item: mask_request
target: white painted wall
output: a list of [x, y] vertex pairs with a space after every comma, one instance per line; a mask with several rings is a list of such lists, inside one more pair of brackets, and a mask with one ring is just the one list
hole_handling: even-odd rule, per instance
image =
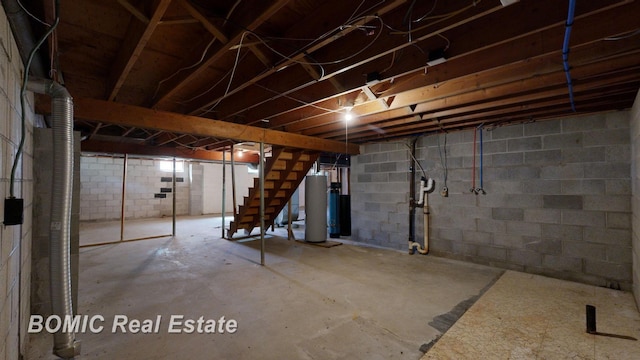
[[[222, 164], [212, 163], [204, 163], [204, 185], [203, 214], [222, 214], [222, 176], [223, 168]], [[249, 173], [248, 165], [240, 164], [235, 165], [236, 195], [237, 206], [241, 206], [244, 200], [244, 196], [248, 196], [248, 189], [254, 185], [254, 179], [259, 175], [256, 173]], [[231, 176], [231, 164], [226, 164], [226, 180], [225, 213], [232, 213], [232, 202], [233, 198]]]

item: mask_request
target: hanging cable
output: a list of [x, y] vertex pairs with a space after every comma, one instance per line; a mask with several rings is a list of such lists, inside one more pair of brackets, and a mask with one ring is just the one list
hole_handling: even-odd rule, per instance
[[575, 112], [577, 111], [575, 106], [572, 79], [570, 73], [570, 68], [568, 60], [570, 36], [574, 20], [575, 4], [575, 0], [569, 0], [568, 16], [565, 25], [565, 33], [562, 51], [563, 66], [566, 77], [569, 94], [570, 103], [572, 111]]
[[208, 51], [215, 41], [216, 39], [214, 36], [212, 39], [205, 48], [199, 60], [193, 64], [192, 65], [183, 67], [179, 69], [169, 76], [159, 81], [153, 96], [154, 100], [159, 90], [161, 85], [165, 82], [176, 76], [176, 75], [185, 70], [187, 70], [193, 68], [202, 63]]
[[9, 194], [10, 198], [15, 198], [15, 190], [14, 192], [16, 177], [16, 171], [23, 151], [26, 138], [26, 108], [25, 99], [27, 90], [27, 86], [31, 64], [36, 53], [45, 41], [53, 32], [57, 27], [59, 23], [59, 17], [56, 12], [56, 18], [54, 22], [43, 36], [39, 40], [29, 54], [27, 62], [25, 66], [23, 81], [20, 93], [21, 113], [21, 135], [19, 145], [13, 163], [10, 178], [10, 187]]
[[480, 187], [476, 190], [476, 194], [480, 193], [484, 195], [486, 195], [486, 191], [484, 190], [483, 183], [483, 124], [480, 124], [476, 130], [477, 131], [479, 132], [479, 145], [480, 149], [479, 154], [480, 152], [480, 158], [479, 177]]
[[415, 162], [420, 169], [424, 177], [427, 178], [426, 172], [420, 163], [413, 154], [411, 150], [411, 145], [405, 143], [405, 144], [409, 150], [409, 153], [411, 157]]
[[414, 23], [418, 23], [424, 20], [434, 11], [436, 6], [438, 2], [439, 1], [435, 0], [433, 5], [432, 7], [426, 14], [415, 20], [413, 20]]
[[[259, 34], [252, 33], [260, 42], [272, 52], [285, 59], [298, 64], [309, 65], [332, 65], [341, 63], [357, 56], [361, 54], [373, 45], [383, 32], [381, 30], [376, 33], [376, 37], [361, 49], [346, 57], [340, 59], [322, 62], [309, 62], [297, 60], [292, 57], [295, 55], [288, 56], [275, 49], [264, 40]], [[341, 31], [351, 26], [351, 24], [361, 20], [365, 20], [371, 18], [378, 20], [380, 23], [380, 30], [385, 24], [379, 16], [362, 16], [342, 25], [334, 30]], [[315, 41], [310, 44], [306, 47], [310, 47]]]
[[24, 12], [29, 16], [39, 23], [47, 27], [51, 27], [52, 25], [42, 20], [28, 11], [28, 9], [22, 4], [21, 0], [16, 0], [17, 3]]
[[476, 191], [476, 150], [477, 144], [476, 146], [477, 140], [477, 132], [476, 128], [474, 128], [473, 147], [473, 156], [472, 177], [472, 186], [470, 190], [470, 192], [477, 194]]
[[427, 24], [420, 27], [414, 28], [409, 31], [401, 31], [393, 29], [387, 26], [388, 28], [392, 30], [391, 35], [406, 35], [410, 33], [414, 33], [422, 30], [437, 23], [444, 21], [462, 13], [467, 10], [472, 9], [479, 4], [482, 0], [473, 0], [472, 4], [455, 11], [445, 14], [428, 17], [422, 20], [437, 20], [428, 24]]
[[246, 35], [248, 34], [248, 32], [244, 32], [241, 37], [235, 59], [233, 68], [231, 72], [229, 81], [226, 88], [224, 95], [217, 100], [216, 102], [203, 112], [199, 115], [201, 116], [210, 112], [226, 97], [229, 92], [232, 83], [234, 78], [235, 73], [239, 63], [240, 55], [242, 49], [242, 45]]
[[608, 37], [603, 39], [603, 40], [608, 41], [617, 41], [626, 39], [640, 34], [640, 29], [639, 29], [625, 35], [613, 37]]
[[[440, 135], [437, 135], [438, 149], [439, 152], [441, 165], [443, 169], [443, 182], [444, 186], [440, 194], [444, 197], [448, 196], [448, 187], [447, 183], [448, 177], [448, 166], [447, 161], [448, 163], [447, 150], [447, 134], [448, 133], [444, 132], [444, 149], [442, 149], [440, 141]], [[444, 152], [444, 157], [443, 155]]]

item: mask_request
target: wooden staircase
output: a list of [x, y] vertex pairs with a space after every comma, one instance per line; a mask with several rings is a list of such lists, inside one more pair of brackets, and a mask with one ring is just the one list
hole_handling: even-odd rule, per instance
[[[320, 153], [305, 150], [276, 147], [272, 147], [272, 157], [267, 158], [265, 166], [264, 202], [265, 206], [265, 227], [271, 226], [277, 216], [287, 203], [318, 157]], [[260, 197], [259, 178], [255, 178], [253, 187], [249, 189], [249, 195], [244, 198], [244, 203], [238, 209], [227, 233], [227, 239], [232, 239], [234, 234], [241, 229], [245, 230], [245, 234], [250, 234], [253, 229], [260, 226]]]

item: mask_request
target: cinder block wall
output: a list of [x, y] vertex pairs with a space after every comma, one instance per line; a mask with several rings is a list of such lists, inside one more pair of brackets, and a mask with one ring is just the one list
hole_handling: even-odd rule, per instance
[[[81, 156], [81, 220], [106, 220], [119, 219], [121, 215], [122, 187], [123, 168], [124, 160], [120, 158]], [[162, 177], [171, 177], [173, 173], [160, 171], [159, 160], [129, 158], [128, 163], [126, 189], [126, 203], [125, 214], [126, 218], [150, 218], [172, 215], [172, 193], [166, 193], [166, 198], [156, 198], [154, 194], [161, 193], [161, 188], [172, 188], [172, 182], [162, 182]], [[190, 209], [188, 164], [185, 164], [185, 171], [176, 175], [185, 181], [176, 183], [176, 215], [188, 215]]]
[[637, 305], [640, 310], [640, 91], [639, 91], [630, 115], [631, 121], [632, 166], [632, 170], [631, 174], [632, 180], [632, 210], [633, 215], [632, 222], [633, 233], [632, 238], [633, 278], [633, 289]]
[[[27, 100], [26, 119], [26, 141], [23, 153], [16, 172], [17, 182], [15, 186], [15, 196], [24, 200], [24, 223], [20, 225], [0, 227], [0, 359], [18, 359], [20, 354], [25, 352], [27, 341], [26, 327], [18, 324], [26, 324], [29, 318], [30, 294], [32, 220], [33, 196], [33, 129], [34, 125], [33, 104], [33, 96], [29, 95]], [[21, 123], [20, 88], [22, 80], [23, 66], [3, 8], [0, 6], [0, 152], [2, 161], [1, 174], [0, 198], [4, 199], [9, 196], [9, 188], [11, 168], [17, 151], [21, 135]], [[0, 202], [0, 217], [4, 218], [4, 205]]]
[[[436, 192], [429, 195], [430, 215], [430, 244], [431, 254], [599, 285], [630, 289], [632, 284], [631, 229], [631, 190], [630, 171], [631, 157], [629, 112], [613, 112], [603, 114], [484, 129], [484, 187], [487, 195], [475, 195], [470, 192], [473, 163], [473, 130], [454, 132], [447, 135], [446, 157], [449, 197], [442, 197], [439, 193], [443, 186], [445, 153], [444, 135], [422, 136], [418, 142], [417, 157], [429, 176], [436, 180]], [[406, 139], [398, 142], [364, 145], [361, 155], [353, 158], [352, 197], [354, 240], [399, 249], [406, 249], [408, 236], [408, 212], [409, 160]], [[422, 211], [418, 208], [416, 218], [416, 241], [422, 241]]]

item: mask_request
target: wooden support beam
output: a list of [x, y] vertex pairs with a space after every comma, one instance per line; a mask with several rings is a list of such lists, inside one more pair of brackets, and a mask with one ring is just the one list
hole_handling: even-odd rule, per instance
[[[167, 82], [168, 86], [168, 90], [159, 96], [154, 102], [153, 107], [157, 107], [179, 91], [192, 81], [200, 77], [202, 73], [206, 72], [210, 66], [220, 60], [223, 56], [227, 55], [231, 46], [238, 44], [243, 36], [244, 32], [240, 32], [227, 42], [221, 49], [210, 56], [197, 67], [190, 70], [188, 74], [182, 78], [177, 78]], [[254, 31], [268, 19], [276, 13], [291, 0], [278, 0], [273, 3], [254, 19], [251, 23], [245, 26], [247, 31]]]
[[217, 39], [223, 44], [227, 44], [229, 41], [229, 39], [225, 33], [214, 24], [203, 14], [196, 8], [187, 0], [180, 0], [180, 5], [187, 10], [192, 17], [200, 22], [205, 28], [209, 32]]
[[[114, 101], [134, 65], [137, 61], [163, 16], [172, 0], [159, 0], [154, 2], [155, 7], [153, 8], [151, 18], [145, 23], [131, 22], [129, 26], [127, 35], [124, 37], [125, 41], [121, 47], [110, 73], [109, 86], [107, 100]], [[129, 3], [123, 0], [118, 0], [122, 3]]]
[[118, 3], [121, 5], [135, 17], [142, 22], [146, 24], [149, 24], [150, 20], [145, 14], [128, 1], [126, 0], [118, 0]]
[[[231, 139], [241, 141], [263, 142], [267, 144], [303, 149], [339, 153], [347, 153], [356, 156], [359, 152], [359, 147], [353, 144], [349, 144], [296, 134], [221, 121], [180, 114], [161, 111], [135, 106], [94, 99], [82, 98], [74, 98], [74, 114], [76, 118], [95, 122], [164, 131], [172, 133]], [[41, 111], [51, 108], [41, 103], [37, 108]], [[43, 101], [47, 98], [38, 97], [39, 101]]]
[[[86, 152], [117, 154], [126, 154], [139, 155], [176, 157], [188, 159], [212, 161], [223, 161], [223, 152], [199, 150], [193, 150], [185, 148], [163, 147], [152, 147], [135, 144], [93, 140], [86, 140], [81, 143], [81, 151]], [[259, 160], [258, 155], [245, 154], [239, 162], [250, 163], [256, 164]], [[230, 160], [230, 154], [225, 154], [226, 160]]]
[[158, 23], [160, 25], [168, 25], [166, 26], [175, 25], [179, 25], [197, 23], [199, 21], [193, 18], [189, 17], [187, 18], [165, 18]]

